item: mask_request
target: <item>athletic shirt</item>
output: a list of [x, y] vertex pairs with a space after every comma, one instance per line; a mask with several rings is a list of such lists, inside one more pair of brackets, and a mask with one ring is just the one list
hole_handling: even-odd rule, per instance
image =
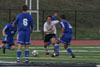
[[68, 22], [64, 20], [60, 22], [61, 28], [65, 27], [64, 33], [72, 33], [73, 31], [72, 32], [72, 27], [69, 22]]
[[16, 19], [14, 24], [17, 25], [19, 25], [19, 27], [18, 31], [30, 31], [31, 27], [33, 30], [33, 20], [32, 16], [27, 13], [22, 13], [18, 15]]
[[4, 32], [5, 30], [5, 33], [8, 38], [11, 37], [11, 38], [14, 37], [15, 34], [17, 30], [17, 26], [12, 27], [12, 23], [8, 23], [3, 29]]
[[44, 25], [44, 31], [48, 31], [53, 30], [55, 31], [52, 33], [45, 33], [48, 34], [56, 34], [56, 29], [55, 25], [60, 22], [57, 20], [55, 21], [51, 21], [51, 23], [49, 25], [48, 22], [45, 22]]

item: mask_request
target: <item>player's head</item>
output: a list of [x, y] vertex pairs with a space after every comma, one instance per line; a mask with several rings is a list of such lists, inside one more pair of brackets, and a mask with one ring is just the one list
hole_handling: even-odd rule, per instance
[[13, 18], [11, 22], [13, 27], [14, 27], [14, 21], [17, 19]]
[[56, 18], [58, 16], [58, 12], [55, 12], [54, 15]]
[[11, 23], [15, 23], [13, 22], [17, 19], [13, 18], [11, 22]]
[[47, 16], [46, 19], [49, 24], [50, 24], [52, 20], [52, 16]]
[[27, 11], [28, 9], [27, 5], [23, 5], [22, 7], [22, 11]]
[[65, 20], [66, 19], [65, 15], [61, 15], [60, 18], [60, 20]]

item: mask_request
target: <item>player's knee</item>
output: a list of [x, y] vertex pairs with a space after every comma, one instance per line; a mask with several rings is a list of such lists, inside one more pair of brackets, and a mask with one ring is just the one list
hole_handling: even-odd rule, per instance
[[68, 45], [64, 45], [64, 48], [67, 49], [68, 47]]
[[59, 42], [60, 41], [56, 40], [56, 44], [59, 44]]

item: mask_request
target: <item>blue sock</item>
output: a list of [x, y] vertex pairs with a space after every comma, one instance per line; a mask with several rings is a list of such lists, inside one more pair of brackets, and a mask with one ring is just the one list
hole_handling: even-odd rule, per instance
[[56, 52], [56, 54], [59, 54], [59, 46], [60, 45], [56, 44], [55, 43], [54, 48]]
[[6, 46], [8, 47], [6, 48], [10, 50], [12, 48], [10, 46]]
[[51, 44], [51, 40], [49, 40], [48, 45], [49, 46]]
[[0, 50], [2, 48], [0, 45]]
[[17, 60], [19, 60], [21, 55], [21, 50], [17, 50]]
[[6, 49], [7, 49], [7, 46], [2, 47]]
[[65, 49], [72, 55], [70, 56], [74, 56], [74, 55], [71, 49], [69, 48]]
[[29, 58], [29, 49], [25, 49], [25, 59], [28, 60]]

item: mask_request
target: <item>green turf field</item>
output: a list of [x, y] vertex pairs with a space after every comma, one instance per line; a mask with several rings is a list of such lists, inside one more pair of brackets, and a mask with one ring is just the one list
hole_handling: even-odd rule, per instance
[[[76, 45], [74, 46], [70, 46], [70, 47], [73, 51], [76, 56], [76, 58], [71, 58], [70, 54], [64, 50], [63, 46], [60, 46], [60, 56], [58, 57], [51, 57], [52, 52], [53, 54], [53, 46], [50, 46], [49, 50], [50, 54], [51, 55], [46, 56], [44, 54], [44, 50], [43, 46], [30, 46], [30, 61], [34, 61], [33, 62], [37, 61], [42, 62], [40, 61], [46, 62], [44, 61], [55, 62], [85, 62], [83, 63], [88, 62], [100, 62], [100, 46], [98, 45]], [[6, 50], [6, 54], [4, 55], [3, 56], [2, 49], [0, 49], [0, 61], [16, 61], [16, 54], [17, 46], [16, 49], [14, 51], [8, 50]], [[32, 51], [33, 50], [38, 50], [39, 51], [39, 55], [37, 57], [33, 57], [31, 53]], [[24, 61], [25, 60], [24, 53], [24, 47], [22, 51], [21, 61]]]

